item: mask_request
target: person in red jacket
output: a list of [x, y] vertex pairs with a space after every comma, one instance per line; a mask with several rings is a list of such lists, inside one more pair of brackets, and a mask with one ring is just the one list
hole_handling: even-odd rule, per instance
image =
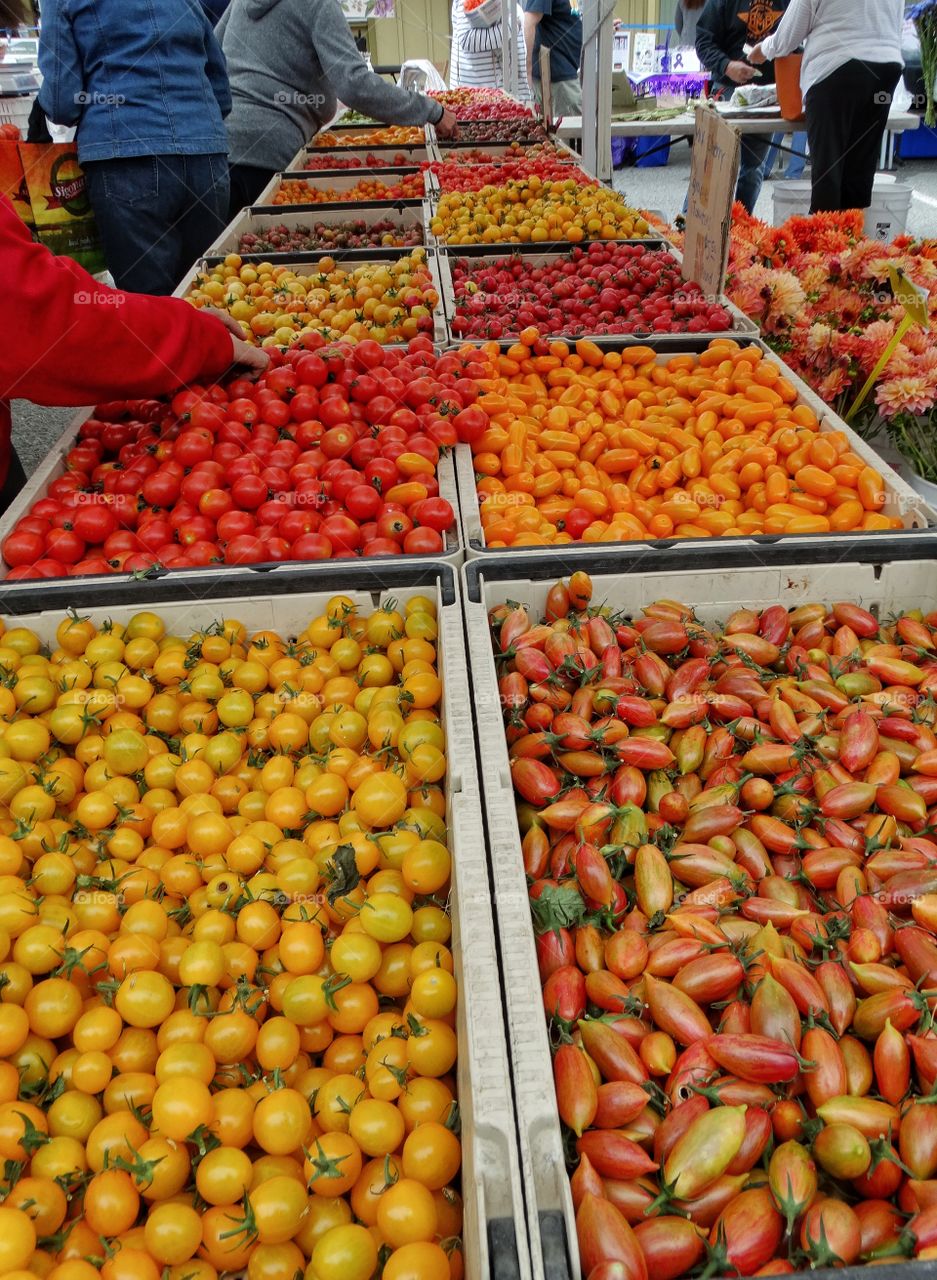
[[224, 313], [195, 308], [183, 300], [121, 292], [100, 284], [71, 259], [55, 256], [34, 240], [6, 197], [0, 197], [0, 279], [4, 279], [10, 323], [5, 325], [0, 350], [0, 512], [6, 508], [26, 478], [12, 446], [10, 400], [21, 397], [48, 406], [84, 406], [105, 400], [154, 396], [170, 393], [188, 382], [217, 378], [235, 363], [261, 372], [269, 362], [267, 352], [244, 343], [240, 326]]

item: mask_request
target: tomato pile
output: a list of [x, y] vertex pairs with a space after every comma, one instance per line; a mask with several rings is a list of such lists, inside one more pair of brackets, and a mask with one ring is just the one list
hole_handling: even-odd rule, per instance
[[671, 1280], [690, 1274], [765, 1275], [893, 1257], [937, 1258], [937, 998], [937, 745], [933, 699], [937, 683], [937, 615], [911, 610], [884, 622], [853, 602], [737, 610], [723, 625], [705, 625], [687, 605], [659, 600], [631, 618], [591, 605], [592, 583], [578, 572], [550, 589], [539, 623], [521, 606], [505, 603], [490, 612], [546, 1015], [549, 1019], [558, 1112], [563, 1122], [584, 1277]]
[[552, 141], [547, 140], [540, 142], [525, 144], [516, 141], [504, 142], [505, 152], [495, 153], [479, 148], [465, 147], [454, 147], [444, 144], [438, 148], [444, 163], [459, 162], [463, 165], [498, 165], [510, 160], [565, 158], [568, 163], [575, 163], [575, 157], [566, 149], [558, 146]]
[[327, 256], [307, 272], [269, 263], [244, 264], [238, 255], [228, 255], [223, 262], [196, 277], [186, 298], [195, 306], [223, 307], [242, 324], [246, 339], [267, 346], [286, 346], [304, 335], [316, 334], [329, 339], [370, 337], [383, 344], [406, 341], [420, 333], [434, 333], [433, 311], [440, 299], [423, 249], [416, 249], [408, 256], [392, 261], [339, 266]]
[[648, 223], [640, 212], [626, 205], [623, 199], [607, 188], [596, 185], [583, 186], [572, 176], [543, 180], [534, 173], [523, 180], [488, 185], [478, 190], [444, 192], [429, 223], [434, 236], [450, 244], [537, 242], [579, 242], [584, 240], [646, 238], [649, 233]]
[[390, 153], [385, 156], [369, 153], [363, 160], [358, 156], [343, 156], [339, 151], [323, 155], [309, 154], [302, 167], [306, 170], [333, 170], [366, 168], [370, 169], [384, 167], [406, 167], [409, 162], [407, 154], [403, 152]]
[[282, 182], [272, 200], [273, 205], [291, 205], [375, 202], [421, 199], [425, 193], [423, 173], [406, 173], [395, 181], [387, 182], [376, 178], [366, 179], [343, 191], [329, 186], [323, 187], [301, 179], [289, 179]]
[[515, 142], [522, 144], [526, 142], [534, 142], [541, 143], [549, 140], [547, 132], [540, 121], [529, 116], [515, 118], [491, 119], [486, 111], [481, 118], [459, 121], [459, 141], [464, 143], [504, 145]]
[[338, 596], [293, 639], [227, 619], [191, 635], [171, 635], [157, 613], [138, 613], [124, 626], [69, 615], [60, 622], [48, 657], [32, 630], [12, 626], [0, 635], [3, 728], [0, 932], [0, 1153], [4, 1159], [0, 1233], [0, 1274], [60, 1280], [210, 1280], [230, 1271], [284, 1280], [303, 1273], [318, 1280], [368, 1280], [382, 1262], [384, 1280], [456, 1280], [461, 1276], [458, 1115], [454, 1090], [456, 985], [445, 902], [451, 867], [443, 786], [446, 768], [434, 603], [423, 596], [362, 615], [349, 597]]
[[901, 517], [885, 515], [886, 491], [883, 477], [851, 451], [845, 432], [823, 431], [812, 409], [797, 402], [797, 390], [759, 347], [719, 337], [700, 356], [682, 355], [658, 362], [656, 351], [640, 345], [606, 352], [590, 340], [546, 341], [531, 329], [503, 354], [496, 343], [483, 345], [487, 376], [480, 378], [478, 407], [488, 418], [488, 427], [471, 438], [486, 546], [493, 547], [650, 539], [888, 530], [902, 527]]
[[312, 146], [326, 148], [389, 146], [420, 145], [425, 142], [425, 133], [423, 127], [394, 125], [368, 129], [358, 132], [349, 130], [338, 133], [330, 131], [320, 132], [313, 140]]
[[450, 327], [456, 336], [493, 337], [518, 333], [532, 325], [545, 334], [640, 334], [722, 332], [732, 329], [732, 317], [725, 307], [706, 300], [698, 286], [683, 282], [680, 265], [669, 251], [649, 250], [637, 244], [614, 245], [594, 243], [585, 250], [578, 247], [540, 266], [520, 256], [490, 259], [455, 259], [450, 261], [457, 311]]
[[509, 183], [523, 183], [533, 176], [542, 181], [551, 179], [561, 181], [572, 175], [582, 187], [597, 185], [589, 176], [558, 152], [530, 158], [494, 157], [485, 160], [486, 153], [471, 148], [468, 155], [479, 158], [468, 160], [451, 153], [447, 160], [431, 162], [426, 166], [434, 175], [442, 192], [478, 191], [488, 186], [501, 186]]
[[239, 239], [239, 252], [247, 254], [301, 252], [324, 249], [333, 250], [375, 247], [415, 247], [423, 244], [423, 231], [420, 224], [404, 225], [389, 217], [370, 224], [362, 220], [334, 224], [319, 222], [288, 227], [284, 224], [272, 226], [261, 232], [246, 232]]
[[497, 122], [512, 121], [519, 118], [533, 120], [532, 114], [528, 109], [498, 89], [478, 89], [458, 88], [447, 90], [430, 92], [429, 96], [440, 102], [455, 114], [460, 121], [486, 121]]
[[399, 352], [365, 340], [352, 347], [324, 347], [316, 335], [308, 335], [288, 352], [272, 352], [272, 365], [256, 383], [239, 377], [217, 386], [186, 389], [167, 401], [119, 402], [101, 407], [82, 425], [76, 444], [66, 456], [66, 471], [17, 523], [0, 546], [11, 579], [145, 571], [156, 565], [172, 568], [314, 560], [353, 555], [440, 554], [455, 520], [451, 504], [440, 495], [436, 472], [441, 452], [486, 421], [472, 405], [474, 382], [456, 377], [463, 364], [454, 357], [437, 360], [428, 339], [419, 338]]

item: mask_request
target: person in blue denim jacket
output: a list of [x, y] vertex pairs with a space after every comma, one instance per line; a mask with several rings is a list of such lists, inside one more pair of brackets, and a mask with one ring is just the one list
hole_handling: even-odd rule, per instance
[[185, 272], [224, 229], [228, 202], [227, 136], [223, 120], [232, 107], [224, 56], [199, 0], [45, 0], [38, 64], [44, 78], [38, 101], [53, 122], [77, 127], [78, 158], [86, 173], [89, 195], [111, 273], [120, 289], [157, 294], [172, 294]]

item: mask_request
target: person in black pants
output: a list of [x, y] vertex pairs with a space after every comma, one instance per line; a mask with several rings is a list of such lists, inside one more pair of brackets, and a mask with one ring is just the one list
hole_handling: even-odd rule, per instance
[[809, 90], [806, 101], [806, 120], [815, 175], [812, 188], [811, 213], [867, 208], [871, 205], [875, 173], [879, 162], [881, 142], [887, 121], [891, 99], [902, 70], [902, 63], [866, 63], [854, 58]]
[[279, 170], [241, 164], [230, 164], [229, 169], [230, 181], [229, 218], [233, 219], [242, 209], [256, 204], [260, 195]]
[[871, 205], [875, 174], [892, 97], [902, 70], [901, 39], [904, 0], [793, 0], [776, 32], [755, 47], [749, 58], [754, 65], [804, 49], [801, 79], [812, 164], [812, 213], [867, 208]]

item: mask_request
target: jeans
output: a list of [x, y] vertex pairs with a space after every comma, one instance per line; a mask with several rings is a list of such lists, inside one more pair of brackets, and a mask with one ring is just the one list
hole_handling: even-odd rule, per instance
[[[582, 94], [581, 85], [578, 79], [551, 82], [551, 108], [554, 119], [571, 116], [582, 116]], [[542, 105], [542, 85], [540, 79], [534, 78], [534, 90], [538, 102]]]
[[808, 143], [808, 135], [805, 131], [796, 133], [792, 136], [791, 143], [792, 148], [802, 154], [790, 155], [783, 175], [785, 179], [795, 180], [801, 178], [806, 165], [806, 154]]
[[[806, 162], [807, 132], [798, 132], [790, 135], [791, 139], [789, 145], [792, 150], [801, 153], [796, 155], [787, 153], [787, 163], [783, 173], [783, 179], [796, 180], [802, 176]], [[784, 144], [785, 134], [780, 132], [773, 135], [771, 139], [771, 146], [765, 161], [764, 174], [765, 178], [769, 177], [773, 170], [779, 153], [779, 146]]]
[[168, 155], [86, 162], [84, 166], [90, 198], [109, 269], [118, 287], [129, 291], [161, 295], [173, 294], [187, 271], [226, 227], [229, 184], [227, 157], [221, 154]]
[[256, 204], [259, 196], [269, 184], [277, 170], [263, 169], [254, 166], [238, 165], [230, 165], [230, 194], [228, 214], [229, 223], [235, 218], [243, 208]]
[[741, 136], [741, 161], [736, 193], [736, 198], [750, 214], [754, 214], [754, 209], [763, 184], [765, 159], [771, 143], [771, 136], [749, 135]]

